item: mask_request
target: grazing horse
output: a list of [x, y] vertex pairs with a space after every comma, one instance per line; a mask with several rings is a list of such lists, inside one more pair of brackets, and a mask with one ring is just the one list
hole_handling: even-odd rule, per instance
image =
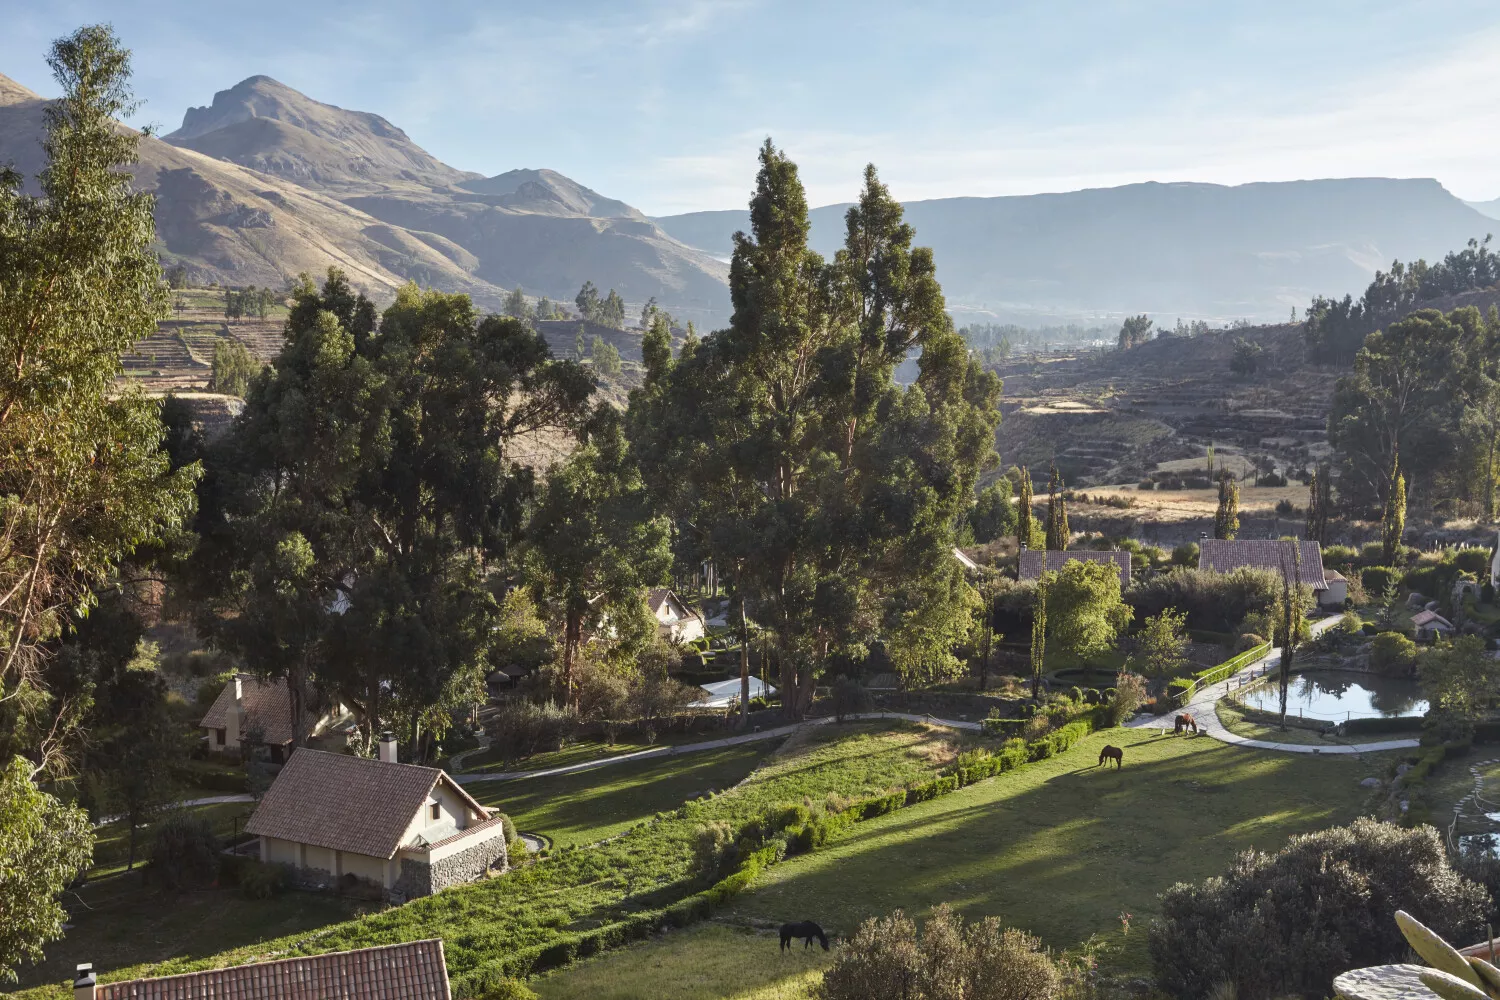
[[1193, 716], [1188, 713], [1182, 713], [1175, 716], [1175, 733], [1180, 734], [1190, 729], [1195, 736], [1199, 732], [1197, 724]]
[[1112, 759], [1115, 763], [1118, 770], [1122, 765], [1123, 759], [1123, 749], [1116, 747], [1107, 745], [1101, 749], [1097, 766], [1103, 765], [1107, 766], [1106, 761]]
[[794, 939], [803, 939], [805, 949], [811, 946], [813, 939], [817, 937], [824, 951], [830, 950], [827, 936], [819, 925], [811, 921], [783, 924], [780, 928], [780, 943], [782, 952], [787, 950]]

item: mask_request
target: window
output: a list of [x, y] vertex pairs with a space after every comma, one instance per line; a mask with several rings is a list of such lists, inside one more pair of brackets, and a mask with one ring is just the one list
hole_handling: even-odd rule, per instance
[[440, 805], [434, 802], [430, 807], [430, 813], [432, 821], [436, 821], [440, 819]]
[[220, 728], [215, 730], [215, 741], [217, 745], [222, 746], [225, 744], [226, 734], [226, 729]]

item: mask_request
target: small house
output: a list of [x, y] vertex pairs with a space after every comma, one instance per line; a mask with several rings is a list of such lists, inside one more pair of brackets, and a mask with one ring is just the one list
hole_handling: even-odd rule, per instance
[[1070, 561], [1105, 563], [1114, 566], [1118, 571], [1122, 591], [1129, 588], [1131, 581], [1131, 565], [1129, 552], [1118, 550], [1101, 551], [1095, 550], [1037, 550], [1023, 549], [1019, 555], [1019, 569], [1018, 578], [1022, 581], [1039, 579], [1043, 572], [1057, 573]]
[[92, 964], [78, 964], [73, 986], [75, 1000], [328, 1000], [334, 998], [381, 1000], [452, 1000], [442, 939], [430, 939], [305, 957], [296, 957], [182, 974], [98, 984]]
[[1327, 607], [1338, 607], [1344, 605], [1348, 597], [1348, 584], [1347, 577], [1335, 570], [1325, 569], [1325, 578], [1327, 587], [1319, 603]]
[[[220, 693], [198, 725], [210, 752], [239, 752], [242, 744], [254, 743], [269, 748], [272, 762], [283, 763], [295, 740], [292, 724], [292, 703], [286, 680], [262, 681], [248, 674], [237, 673]], [[302, 731], [306, 736], [316, 736], [330, 731], [348, 715], [341, 705], [335, 704], [325, 712], [304, 711]]]
[[684, 602], [669, 588], [651, 588], [647, 595], [647, 606], [657, 620], [660, 636], [671, 643], [689, 643], [707, 634], [702, 616]]
[[1418, 641], [1432, 641], [1438, 638], [1452, 635], [1455, 630], [1453, 625], [1434, 610], [1423, 610], [1412, 617], [1412, 624]]
[[1324, 569], [1320, 547], [1317, 542], [1270, 539], [1203, 539], [1200, 543], [1199, 569], [1226, 574], [1241, 568], [1253, 568], [1271, 571], [1285, 578], [1288, 571], [1295, 565], [1296, 583], [1310, 587], [1318, 604], [1324, 607], [1341, 607], [1347, 597], [1347, 580], [1339, 576], [1340, 587], [1331, 587]]
[[395, 740], [387, 736], [379, 744], [379, 760], [299, 748], [292, 754], [243, 828], [259, 839], [261, 861], [291, 865], [301, 883], [311, 886], [362, 885], [379, 890], [388, 898], [401, 902], [506, 868], [508, 858], [501, 818], [479, 804], [440, 769], [397, 763]]

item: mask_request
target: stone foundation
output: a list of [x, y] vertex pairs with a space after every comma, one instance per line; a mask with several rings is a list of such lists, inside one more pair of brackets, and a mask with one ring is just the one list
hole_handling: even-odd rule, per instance
[[494, 828], [495, 836], [432, 863], [410, 857], [402, 858], [400, 875], [391, 889], [391, 895], [407, 899], [429, 895], [451, 886], [475, 880], [494, 868], [505, 870], [508, 866], [507, 848], [501, 828]]

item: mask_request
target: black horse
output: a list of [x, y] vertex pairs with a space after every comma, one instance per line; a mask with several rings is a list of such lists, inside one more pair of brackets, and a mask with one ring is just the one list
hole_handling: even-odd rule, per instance
[[810, 947], [814, 938], [818, 939], [824, 951], [830, 950], [827, 936], [819, 925], [811, 921], [800, 922], [783, 924], [780, 928], [780, 943], [782, 952], [788, 949], [794, 939], [804, 939], [804, 949]]

